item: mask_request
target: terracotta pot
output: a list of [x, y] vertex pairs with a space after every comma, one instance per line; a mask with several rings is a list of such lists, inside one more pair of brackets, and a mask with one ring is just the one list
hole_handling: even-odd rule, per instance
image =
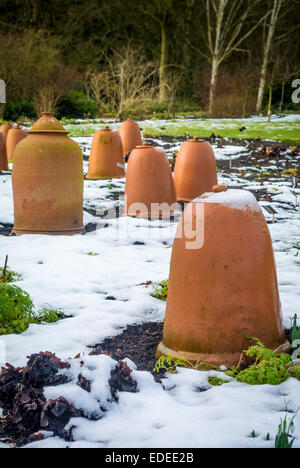
[[177, 196], [177, 199], [183, 201], [191, 201], [206, 192], [209, 192], [213, 186], [217, 184], [217, 172], [216, 161], [213, 149], [209, 142], [203, 141], [195, 137], [194, 139], [183, 143], [176, 159], [174, 174], [174, 179]]
[[11, 128], [13, 128], [12, 124], [10, 123], [12, 122], [7, 122], [9, 123], [4, 124], [1, 126], [0, 127], [0, 131], [4, 134], [5, 138], [6, 139], [8, 132]]
[[121, 138], [118, 132], [112, 131], [108, 126], [101, 130], [97, 131], [94, 136], [89, 161], [89, 169], [86, 178], [94, 180], [118, 178], [122, 178], [125, 177], [125, 164], [124, 153]]
[[0, 172], [3, 171], [7, 171], [8, 169], [7, 155], [6, 150], [5, 137], [1, 131], [0, 132]]
[[9, 129], [7, 136], [6, 141], [7, 156], [8, 162], [13, 161], [13, 157], [14, 151], [18, 143], [27, 137], [27, 132], [22, 129], [18, 126]]
[[14, 164], [12, 174], [15, 222], [13, 232], [18, 235], [23, 234], [37, 234], [70, 235], [79, 233], [83, 231], [83, 157], [79, 146], [72, 140], [67, 137], [67, 133], [59, 122], [54, 118], [52, 113], [44, 113], [28, 133], [28, 137], [18, 144], [14, 153]]
[[[237, 365], [242, 351], [248, 349], [251, 343], [245, 336], [259, 338], [268, 347], [274, 349], [286, 342], [282, 321], [276, 270], [271, 238], [264, 216], [254, 196], [248, 192], [237, 190], [230, 190], [226, 192], [210, 194], [206, 197], [200, 198], [188, 205], [181, 219], [173, 248], [163, 342], [159, 345], [157, 355], [170, 355], [176, 358], [184, 356], [194, 363], [203, 360], [211, 364], [228, 366]], [[191, 230], [197, 227], [198, 245], [191, 247]], [[202, 248], [202, 229], [204, 235]], [[180, 229], [183, 233], [180, 239]]]
[[136, 122], [131, 119], [129, 119], [124, 122], [120, 125], [119, 133], [121, 137], [124, 151], [124, 154], [127, 155], [131, 153], [133, 149], [134, 149], [138, 146], [142, 145], [142, 137], [141, 132], [139, 126]]
[[[165, 152], [156, 149], [145, 143], [132, 151], [128, 164], [126, 179], [125, 198], [125, 215], [136, 217], [146, 217], [150, 218], [163, 217], [169, 217], [175, 211], [176, 195], [174, 183], [169, 163]], [[165, 204], [164, 207], [159, 205]]]

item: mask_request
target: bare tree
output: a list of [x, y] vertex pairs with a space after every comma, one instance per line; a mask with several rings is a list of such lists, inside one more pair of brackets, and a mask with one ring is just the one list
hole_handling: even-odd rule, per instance
[[235, 52], [246, 52], [241, 47], [243, 43], [258, 27], [264, 20], [268, 13], [265, 14], [259, 21], [254, 23], [253, 26], [249, 26], [251, 17], [261, 0], [207, 0], [203, 2], [204, 8], [201, 13], [205, 19], [202, 24], [201, 35], [206, 51], [202, 49], [197, 48], [198, 53], [202, 55], [207, 60], [211, 67], [211, 72], [209, 102], [209, 113], [212, 114], [217, 85], [218, 74], [220, 65]]
[[264, 42], [263, 53], [263, 57], [261, 69], [260, 83], [258, 92], [257, 105], [256, 109], [258, 113], [261, 112], [264, 92], [265, 88], [269, 61], [271, 50], [277, 24], [283, 7], [287, 0], [272, 0], [273, 5], [271, 11], [270, 20], [266, 26], [267, 30], [266, 38]]
[[[272, 52], [280, 45], [284, 44], [284, 50], [281, 51], [285, 55], [290, 45], [289, 39], [294, 31], [299, 28], [299, 24], [291, 28], [283, 23], [283, 19], [292, 11], [294, 6], [292, 0], [271, 0], [270, 20], [265, 22], [263, 48], [263, 56], [261, 68], [260, 81], [257, 102], [257, 112], [261, 112], [265, 87], [266, 85], [269, 65], [274, 59], [272, 56]], [[287, 76], [286, 77], [282, 84], [282, 95], [284, 98], [284, 93], [285, 81], [290, 78], [293, 74], [290, 69], [290, 64], [294, 62], [299, 63], [295, 56], [295, 61], [283, 59], [287, 66], [286, 71], [282, 74]], [[274, 73], [275, 73], [279, 62], [282, 66], [278, 67], [282, 69], [283, 60], [278, 55], [275, 59], [276, 65]], [[289, 55], [294, 55], [294, 51], [291, 47], [290, 50]], [[279, 27], [281, 25], [284, 32], [282, 33]]]
[[[297, 77], [300, 71], [300, 65], [298, 59], [299, 51], [293, 47], [289, 47], [289, 34], [283, 34], [277, 38], [276, 43], [273, 47], [269, 59], [269, 65], [266, 73], [265, 84], [268, 88], [269, 92], [268, 111], [267, 113], [268, 117], [268, 122], [270, 122], [272, 114], [272, 109], [273, 91], [274, 83], [281, 84], [281, 96], [279, 108], [279, 112], [281, 113], [283, 109], [286, 83], [296, 77]], [[286, 52], [289, 56], [289, 61], [286, 60]]]
[[43, 112], [55, 112], [57, 104], [59, 99], [59, 95], [56, 89], [53, 86], [49, 85], [41, 88], [34, 97], [33, 102], [34, 108], [38, 117]]
[[168, 63], [168, 49], [169, 45], [168, 40], [168, 30], [167, 26], [169, 17], [173, 7], [173, 0], [151, 0], [150, 4], [147, 8], [147, 5], [141, 5], [141, 8], [144, 13], [151, 18], [154, 22], [158, 24], [160, 28], [161, 38], [160, 56], [159, 73], [159, 101], [162, 102], [167, 99], [168, 81], [167, 73]]
[[155, 79], [155, 75], [157, 75], [157, 69], [153, 63], [145, 61], [141, 51], [128, 46], [114, 52], [112, 56], [103, 56], [102, 59], [107, 63], [100, 71], [92, 69], [88, 71], [86, 78], [87, 80], [86, 87], [89, 94], [98, 104], [99, 112], [105, 103], [120, 116], [121, 116], [133, 106], [150, 102], [157, 98], [157, 85]]

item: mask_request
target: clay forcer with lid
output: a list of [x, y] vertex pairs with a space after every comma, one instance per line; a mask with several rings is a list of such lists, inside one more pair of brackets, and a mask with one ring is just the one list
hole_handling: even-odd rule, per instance
[[[180, 221], [173, 248], [163, 340], [158, 348], [157, 355], [170, 355], [175, 358], [185, 357], [192, 362], [204, 361], [213, 365], [230, 367], [238, 364], [242, 351], [249, 348], [250, 342], [245, 336], [259, 338], [268, 348], [275, 349], [286, 342], [282, 319], [277, 277], [271, 238], [263, 213], [254, 196], [249, 192], [241, 190], [229, 190], [225, 187], [215, 186], [213, 193], [208, 193], [188, 204]], [[192, 238], [190, 232], [194, 232], [195, 247], [191, 246]]]
[[125, 162], [122, 142], [119, 133], [111, 130], [108, 125], [103, 129], [95, 132], [91, 149], [89, 161], [89, 166], [88, 173], [86, 177], [87, 179], [96, 180], [118, 178], [125, 178]]
[[195, 136], [193, 139], [187, 141], [182, 144], [176, 159], [174, 174], [174, 180], [178, 200], [187, 202], [191, 201], [202, 194], [211, 190], [211, 187], [217, 184], [217, 170], [216, 161], [213, 149], [209, 142], [202, 140]]
[[8, 132], [6, 140], [7, 156], [8, 162], [13, 161], [13, 157], [14, 151], [18, 143], [27, 137], [27, 133], [18, 125], [17, 126], [10, 128]]
[[14, 203], [14, 224], [13, 233], [17, 235], [28, 234], [71, 235], [83, 232], [83, 157], [79, 146], [67, 136], [68, 133], [52, 113], [47, 112], [38, 120], [28, 132], [28, 137], [20, 142], [15, 149], [12, 176]]
[[0, 172], [3, 171], [8, 171], [8, 166], [7, 155], [6, 150], [5, 137], [1, 131], [0, 132]]
[[157, 149], [149, 145], [147, 142], [133, 150], [129, 159], [126, 178], [125, 199], [125, 215], [136, 217], [156, 218], [161, 217], [170, 217], [174, 211], [174, 204], [176, 204], [176, 196], [173, 178], [168, 160], [165, 152], [161, 149]]
[[130, 154], [135, 147], [142, 145], [142, 137], [141, 132], [139, 126], [136, 122], [131, 119], [128, 119], [122, 123], [119, 130], [119, 133], [121, 137], [123, 145], [124, 153], [126, 155]]

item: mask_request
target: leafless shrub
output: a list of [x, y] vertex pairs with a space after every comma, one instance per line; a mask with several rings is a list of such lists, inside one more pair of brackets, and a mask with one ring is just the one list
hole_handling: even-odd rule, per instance
[[53, 87], [49, 86], [44, 86], [46, 87], [41, 88], [34, 97], [33, 102], [34, 108], [38, 116], [43, 112], [54, 112], [56, 108], [58, 102], [59, 96], [57, 92]]
[[120, 116], [127, 112], [132, 108], [138, 107], [142, 104], [146, 105], [156, 100], [158, 95], [157, 74], [158, 70], [154, 63], [146, 61], [140, 51], [127, 46], [119, 51], [114, 51], [113, 55], [104, 57], [106, 65], [100, 70], [91, 69], [87, 72], [86, 79], [86, 88], [90, 97], [96, 101], [100, 112], [103, 107], [108, 107]]

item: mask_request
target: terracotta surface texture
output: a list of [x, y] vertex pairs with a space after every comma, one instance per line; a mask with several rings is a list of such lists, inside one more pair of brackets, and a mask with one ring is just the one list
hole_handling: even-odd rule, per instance
[[7, 154], [6, 150], [6, 146], [5, 137], [1, 131], [0, 132], [0, 172], [3, 171], [7, 171], [8, 169]]
[[120, 125], [119, 133], [121, 137], [123, 145], [124, 153], [126, 155], [130, 154], [135, 147], [142, 145], [142, 137], [141, 132], [139, 126], [136, 122], [131, 119], [129, 119], [124, 122]]
[[43, 113], [41, 118], [37, 121], [28, 133], [28, 137], [20, 142], [15, 149], [12, 176], [14, 203], [14, 212], [15, 220], [13, 233], [17, 235], [24, 234], [31, 234], [72, 235], [83, 231], [83, 157], [79, 146], [72, 140], [68, 138], [67, 133], [62, 126], [54, 117], [52, 113]]
[[125, 199], [125, 215], [136, 217], [146, 217], [150, 218], [169, 217], [175, 211], [174, 204], [176, 205], [176, 196], [173, 178], [169, 163], [165, 152], [156, 149], [146, 144], [139, 146], [133, 150], [129, 159], [126, 178]]
[[7, 156], [8, 162], [13, 161], [13, 157], [14, 151], [18, 143], [27, 137], [27, 132], [22, 129], [18, 126], [9, 129], [7, 136], [6, 141]]
[[[243, 350], [247, 350], [252, 343], [245, 336], [259, 338], [268, 347], [274, 349], [285, 343], [285, 335], [282, 322], [281, 309], [272, 243], [268, 227], [262, 212], [254, 197], [248, 192], [231, 190], [225, 193], [216, 193], [190, 203], [186, 208], [180, 221], [172, 255], [163, 341], [158, 348], [157, 355], [171, 355], [176, 358], [184, 356], [193, 363], [203, 360], [211, 364], [230, 366], [237, 365]], [[193, 231], [197, 233], [200, 240], [194, 249], [190, 244]]]
[[93, 139], [89, 161], [89, 170], [86, 178], [94, 180], [118, 178], [125, 178], [125, 163], [123, 147], [121, 138], [118, 132], [112, 131], [108, 126], [103, 129], [96, 132]]
[[5, 138], [6, 139], [8, 132], [11, 128], [13, 128], [12, 124], [9, 122], [5, 124], [4, 123], [1, 127], [0, 125], [0, 131], [4, 134]]
[[178, 200], [190, 202], [205, 192], [210, 192], [212, 187], [217, 184], [217, 170], [216, 161], [213, 149], [209, 142], [203, 141], [195, 137], [194, 139], [183, 143], [180, 149], [176, 160], [174, 172], [174, 180]]

